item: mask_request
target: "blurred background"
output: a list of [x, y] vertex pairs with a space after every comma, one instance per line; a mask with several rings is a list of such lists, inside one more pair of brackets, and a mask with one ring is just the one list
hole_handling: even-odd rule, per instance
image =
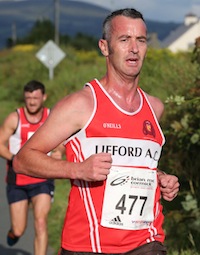
[[[109, 12], [119, 8], [130, 7], [135, 8], [142, 12], [146, 21], [148, 29], [148, 40], [149, 50], [142, 71], [139, 85], [147, 92], [160, 98], [165, 103], [165, 112], [161, 122], [161, 126], [165, 135], [166, 139], [159, 168], [167, 172], [178, 176], [181, 184], [179, 196], [171, 203], [163, 201], [165, 218], [166, 243], [170, 255], [181, 255], [200, 254], [200, 199], [199, 195], [200, 171], [200, 35], [200, 0], [162, 0], [137, 0], [133, 1], [101, 0], [76, 1], [58, 0], [32, 0], [15, 1], [0, 1], [0, 100], [1, 104], [0, 113], [0, 125], [7, 114], [23, 104], [23, 95], [22, 91], [24, 84], [33, 79], [39, 80], [46, 85], [48, 97], [46, 104], [50, 108], [64, 96], [79, 89], [88, 81], [95, 77], [100, 78], [105, 72], [105, 59], [101, 56], [98, 46], [98, 40], [101, 36], [101, 28], [102, 22]], [[60, 243], [60, 235], [70, 187], [68, 180], [56, 180], [56, 187], [55, 198], [50, 214], [49, 223], [50, 247], [57, 253]], [[53, 41], [57, 47], [65, 53], [64, 59], [55, 67], [53, 79], [49, 79], [49, 70], [43, 63], [39, 61], [36, 55], [49, 40]], [[4, 178], [6, 169], [2, 169], [0, 178]], [[0, 239], [0, 247], [3, 243]]]

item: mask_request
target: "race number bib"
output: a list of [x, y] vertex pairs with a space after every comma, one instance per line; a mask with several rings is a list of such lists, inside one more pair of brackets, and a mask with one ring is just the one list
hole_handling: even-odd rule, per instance
[[101, 225], [105, 227], [129, 230], [135, 230], [144, 229], [148, 228], [154, 219], [154, 202], [155, 194], [157, 186], [157, 171], [148, 169], [113, 166], [110, 171], [110, 173], [107, 178], [104, 197], [101, 222]]

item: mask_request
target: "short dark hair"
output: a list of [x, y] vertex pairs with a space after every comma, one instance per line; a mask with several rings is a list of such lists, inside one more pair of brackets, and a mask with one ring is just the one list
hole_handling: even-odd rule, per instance
[[112, 25], [111, 24], [112, 19], [116, 17], [117, 16], [123, 16], [135, 19], [142, 19], [145, 23], [145, 21], [142, 14], [138, 11], [136, 9], [130, 8], [126, 8], [124, 9], [120, 9], [113, 12], [106, 17], [103, 23], [103, 27], [102, 38], [109, 41], [110, 37]]
[[41, 90], [42, 94], [45, 94], [45, 88], [44, 84], [36, 80], [32, 80], [28, 82], [24, 87], [24, 92], [32, 92], [39, 89]]

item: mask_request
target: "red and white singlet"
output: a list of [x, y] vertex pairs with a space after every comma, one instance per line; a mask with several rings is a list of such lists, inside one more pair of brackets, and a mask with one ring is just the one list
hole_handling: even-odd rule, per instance
[[[17, 128], [14, 134], [10, 137], [9, 142], [9, 149], [12, 154], [15, 155], [25, 143], [34, 133], [44, 122], [47, 118], [51, 110], [47, 108], [43, 108], [43, 114], [41, 120], [37, 123], [30, 123], [27, 119], [25, 115], [24, 108], [22, 107], [16, 110], [18, 114], [19, 117], [18, 124]], [[46, 181], [46, 179], [36, 178], [21, 174], [15, 174], [14, 178], [12, 178], [12, 184], [21, 185], [26, 185], [38, 183]], [[13, 170], [8, 168], [8, 174], [9, 176], [9, 171]], [[7, 181], [8, 183], [10, 178], [7, 177]], [[9, 161], [8, 164], [9, 166]]]
[[101, 253], [123, 253], [142, 245], [156, 240], [162, 242], [164, 241], [164, 232], [162, 228], [163, 220], [162, 207], [160, 203], [160, 189], [158, 185], [157, 174], [157, 167], [162, 147], [165, 141], [163, 134], [153, 111], [144, 92], [139, 87], [137, 90], [140, 96], [140, 106], [137, 111], [131, 113], [124, 110], [119, 107], [104, 89], [97, 79], [87, 84], [91, 88], [94, 98], [94, 108], [93, 113], [84, 128], [66, 141], [66, 152], [67, 160], [71, 162], [81, 162], [93, 154], [103, 152], [111, 153], [113, 162], [113, 165], [106, 181], [98, 182], [89, 182], [78, 180], [71, 180], [72, 187], [69, 198], [69, 202], [62, 233], [62, 247], [67, 250]]

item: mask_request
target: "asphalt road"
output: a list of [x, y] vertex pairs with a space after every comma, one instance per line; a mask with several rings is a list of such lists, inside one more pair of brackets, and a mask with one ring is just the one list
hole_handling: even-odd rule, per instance
[[[28, 223], [27, 228], [24, 234], [20, 239], [17, 244], [12, 247], [9, 247], [6, 242], [6, 236], [8, 231], [10, 227], [9, 210], [8, 203], [7, 205], [6, 190], [5, 178], [6, 172], [5, 162], [6, 161], [1, 158], [0, 159], [0, 255], [34, 255], [33, 245], [34, 239], [33, 217], [32, 211], [33, 210], [29, 209], [28, 218]], [[53, 249], [49, 247], [48, 250], [47, 255], [53, 255]]]

